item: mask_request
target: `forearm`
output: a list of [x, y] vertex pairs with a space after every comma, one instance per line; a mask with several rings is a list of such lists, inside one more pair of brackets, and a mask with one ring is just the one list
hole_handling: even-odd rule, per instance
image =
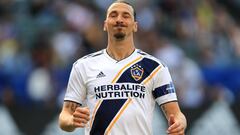
[[171, 109], [167, 109], [164, 107], [162, 107], [163, 111], [165, 115], [166, 119], [169, 119], [169, 117], [171, 114], [175, 116], [176, 117], [177, 117], [182, 120], [186, 122], [186, 120], [185, 116], [181, 111], [180, 109], [175, 109], [177, 110]]
[[187, 123], [186, 119], [184, 115], [181, 111], [179, 107], [177, 102], [171, 102], [167, 103], [161, 106], [164, 113], [168, 122], [169, 127], [167, 131], [168, 134], [175, 134], [184, 135], [185, 130], [187, 126]]
[[[175, 119], [179, 119], [182, 123], [183, 125], [187, 126], [187, 121], [185, 115], [180, 111], [175, 112], [177, 113], [171, 113], [177, 118]], [[169, 115], [170, 115], [169, 113], [167, 119], [169, 119]]]
[[59, 125], [62, 130], [69, 132], [71, 132], [75, 130], [75, 126], [74, 128], [72, 120], [72, 115], [67, 112], [62, 111], [59, 116]]
[[176, 116], [180, 118], [184, 117], [185, 119], [185, 117], [181, 111], [179, 107], [177, 102], [171, 102], [167, 103], [161, 106], [162, 109], [165, 115], [166, 119], [169, 119], [170, 114], [174, 114], [172, 115]]

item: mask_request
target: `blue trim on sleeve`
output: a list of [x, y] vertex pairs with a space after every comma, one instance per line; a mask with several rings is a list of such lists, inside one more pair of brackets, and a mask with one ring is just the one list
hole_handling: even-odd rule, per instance
[[155, 99], [157, 99], [157, 98], [171, 93], [175, 93], [175, 89], [173, 83], [172, 82], [169, 84], [167, 84], [159, 87], [153, 90], [155, 91], [152, 92]]

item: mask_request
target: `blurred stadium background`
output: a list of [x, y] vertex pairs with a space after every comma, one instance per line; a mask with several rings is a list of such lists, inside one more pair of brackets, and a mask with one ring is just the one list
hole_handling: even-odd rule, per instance
[[[101, 49], [106, 47], [106, 34], [102, 30], [103, 23], [105, 16], [105, 10], [113, 0], [0, 0], [0, 124], [0, 135], [48, 135], [67, 134], [58, 128], [57, 120], [62, 104], [64, 94], [72, 64], [77, 59], [87, 54]], [[169, 66], [177, 91], [180, 105], [188, 120], [188, 127], [186, 135], [240, 135], [240, 18], [240, 0], [136, 0], [131, 2], [133, 2], [136, 8], [139, 31], [135, 36], [136, 42], [136, 46], [160, 59]], [[163, 116], [159, 108], [157, 108], [153, 127], [154, 135], [165, 134], [166, 121]], [[81, 129], [71, 133], [81, 135], [82, 131]]]

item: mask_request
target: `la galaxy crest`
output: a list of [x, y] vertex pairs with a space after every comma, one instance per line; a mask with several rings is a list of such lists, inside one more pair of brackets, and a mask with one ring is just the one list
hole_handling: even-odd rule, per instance
[[144, 70], [140, 65], [136, 64], [132, 66], [131, 69], [131, 76], [135, 79], [133, 80], [138, 81], [142, 78], [144, 71]]

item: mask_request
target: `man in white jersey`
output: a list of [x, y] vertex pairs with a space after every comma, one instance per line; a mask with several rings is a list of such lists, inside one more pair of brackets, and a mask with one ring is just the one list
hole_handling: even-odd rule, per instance
[[85, 128], [85, 135], [152, 135], [152, 129], [151, 125], [155, 103], [157, 102], [164, 112], [169, 124], [167, 131], [168, 135], [183, 135], [187, 124], [185, 117], [179, 108], [174, 87], [167, 67], [160, 62], [155, 58], [135, 48], [133, 38], [133, 33], [137, 31], [137, 23], [135, 19], [135, 12], [132, 6], [128, 3], [124, 1], [116, 1], [108, 8], [105, 22], [104, 23], [104, 31], [107, 31], [108, 35], [108, 43], [107, 48], [98, 52], [85, 56], [74, 63], [72, 69], [70, 76], [62, 110], [59, 117], [59, 124], [62, 129], [70, 132], [77, 128]]

